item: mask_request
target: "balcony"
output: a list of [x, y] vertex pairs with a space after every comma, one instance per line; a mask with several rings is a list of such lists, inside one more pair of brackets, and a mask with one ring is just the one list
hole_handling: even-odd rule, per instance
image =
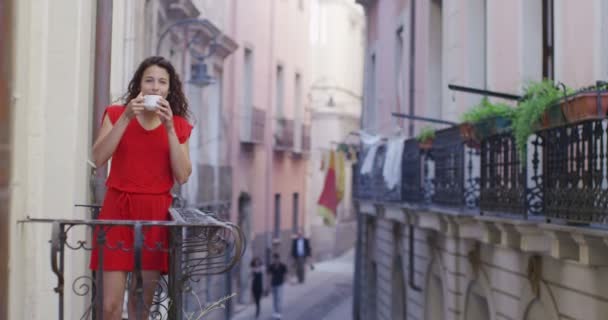
[[294, 146], [294, 121], [290, 119], [282, 118], [276, 119], [276, 127], [273, 135], [274, 139], [273, 148], [277, 151], [286, 151], [293, 150]]
[[311, 132], [310, 125], [302, 125], [302, 152], [305, 153], [309, 153], [311, 149]]
[[427, 151], [420, 150], [416, 139], [405, 140], [402, 162], [402, 177], [397, 186], [391, 189], [387, 187], [382, 174], [385, 157], [385, 144], [378, 145], [371, 172], [361, 174], [361, 164], [370, 150], [363, 150], [354, 176], [354, 196], [358, 201], [406, 207], [442, 213], [512, 219], [561, 225], [605, 227], [608, 221], [608, 126], [603, 119], [593, 119], [536, 131], [528, 140], [525, 158], [519, 155], [511, 132], [496, 134], [484, 138], [478, 146], [470, 148], [460, 134], [458, 126], [438, 131], [431, 149]]
[[[93, 220], [78, 220], [26, 219], [23, 224], [36, 223], [50, 224], [52, 228], [50, 239], [50, 265], [55, 276], [57, 285], [54, 290], [57, 294], [58, 314], [48, 318], [64, 320], [65, 301], [86, 301], [84, 312], [79, 319], [103, 319], [103, 287], [102, 282], [103, 272], [84, 271], [82, 275], [73, 270], [85, 270], [84, 267], [74, 267], [67, 264], [66, 257], [81, 255], [83, 259], [75, 259], [79, 261], [89, 261], [85, 258], [93, 248], [90, 239], [96, 229], [97, 247], [103, 247], [109, 250], [130, 251], [134, 253], [135, 265], [130, 281], [135, 281], [135, 296], [138, 301], [137, 314], [143, 311], [143, 292], [141, 260], [143, 250], [157, 250], [166, 251], [169, 255], [169, 274], [161, 277], [149, 312], [152, 319], [189, 319], [194, 316], [198, 318], [204, 310], [196, 302], [196, 289], [205, 282], [200, 280], [209, 275], [226, 273], [232, 269], [243, 255], [245, 247], [245, 238], [239, 228], [230, 223], [217, 219], [214, 215], [193, 209], [170, 209], [172, 221], [95, 220], [99, 207], [91, 206]], [[125, 227], [133, 231], [134, 243], [132, 248], [121, 246], [111, 247], [105, 243], [108, 230]], [[165, 250], [161, 244], [151, 247], [146, 242], [146, 232], [154, 227], [168, 228], [169, 246]], [[99, 265], [103, 264], [103, 250], [99, 250]]]
[[240, 134], [241, 142], [247, 144], [264, 144], [265, 124], [265, 120], [266, 114], [265, 110], [260, 109], [255, 107], [250, 109], [250, 115], [244, 115], [242, 119], [242, 124]]
[[[460, 136], [458, 127], [438, 131], [433, 144], [433, 149], [429, 151], [422, 151], [416, 139], [405, 140], [401, 163], [401, 180], [391, 189], [386, 184], [382, 174], [386, 150], [386, 144], [378, 145], [375, 155], [373, 169], [370, 174], [357, 174], [357, 197], [362, 200], [373, 200], [377, 202], [404, 203], [445, 208], [468, 210], [478, 207], [479, 191], [479, 173], [472, 170], [479, 166], [479, 153], [475, 150], [466, 146]], [[365, 158], [369, 149], [362, 153], [361, 159]]]

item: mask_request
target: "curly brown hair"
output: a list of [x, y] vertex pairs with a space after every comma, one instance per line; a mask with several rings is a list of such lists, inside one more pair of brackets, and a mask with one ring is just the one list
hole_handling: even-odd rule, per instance
[[143, 74], [147, 68], [154, 65], [164, 69], [169, 73], [169, 92], [166, 100], [168, 101], [174, 114], [188, 119], [190, 115], [188, 102], [183, 92], [182, 83], [174, 67], [170, 61], [161, 56], [151, 56], [142, 61], [133, 76], [129, 84], [127, 93], [123, 97], [124, 103], [127, 104], [133, 99], [137, 97], [141, 90], [141, 83]]

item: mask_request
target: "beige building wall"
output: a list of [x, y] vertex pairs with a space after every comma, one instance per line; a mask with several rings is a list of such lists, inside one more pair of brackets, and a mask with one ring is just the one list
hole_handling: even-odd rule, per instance
[[365, 47], [365, 20], [363, 9], [352, 0], [312, 0], [310, 4], [311, 16], [309, 37], [311, 45], [312, 73], [312, 85], [308, 96], [311, 112], [311, 143], [310, 158], [307, 170], [306, 233], [312, 240], [312, 247], [315, 258], [322, 259], [336, 255], [351, 247], [354, 242], [355, 226], [352, 204], [351, 190], [352, 182], [351, 161], [346, 161], [345, 170], [345, 196], [337, 208], [337, 226], [325, 226], [320, 216], [317, 203], [323, 188], [327, 167], [320, 168], [324, 157], [327, 165], [329, 150], [335, 150], [338, 142], [352, 142], [357, 140], [348, 134], [359, 129], [359, 118], [361, 113], [363, 76], [363, 55]]
[[[55, 2], [41, 1], [15, 1], [15, 50], [14, 81], [11, 95], [14, 102], [12, 175], [10, 185], [12, 196], [10, 212], [10, 278], [9, 319], [47, 319], [56, 317], [59, 297], [53, 291], [58, 279], [51, 273], [49, 240], [51, 236], [50, 225], [17, 223], [27, 218], [88, 218], [87, 212], [74, 208], [75, 203], [87, 203], [89, 198], [89, 187], [88, 180], [90, 169], [87, 163], [91, 138], [93, 62], [95, 9], [93, 2], [72, 0]], [[86, 257], [80, 253], [66, 252], [66, 291], [71, 290], [72, 275], [85, 275]], [[66, 319], [76, 318], [84, 312], [84, 297], [78, 300], [72, 295], [66, 295]], [[71, 235], [85, 235], [79, 230]]]

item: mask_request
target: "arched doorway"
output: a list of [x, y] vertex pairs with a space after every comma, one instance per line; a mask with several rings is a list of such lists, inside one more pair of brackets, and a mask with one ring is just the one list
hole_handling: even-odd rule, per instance
[[374, 219], [368, 216], [367, 224], [366, 247], [367, 263], [366, 282], [367, 288], [366, 292], [367, 308], [365, 319], [377, 319], [377, 267], [375, 259], [375, 242], [375, 231], [376, 225]]
[[395, 255], [393, 263], [392, 282], [392, 320], [406, 320], [406, 303], [405, 282], [404, 271], [402, 265], [402, 259], [401, 255]]
[[427, 278], [425, 306], [425, 320], [445, 320], [445, 314], [444, 310], [445, 308], [442, 279], [440, 266], [436, 258], [427, 274]]
[[393, 228], [394, 248], [392, 272], [392, 283], [391, 320], [407, 320], [406, 309], [406, 293], [405, 276], [402, 257], [403, 248], [402, 243], [403, 239], [401, 230], [402, 224], [398, 223], [394, 223]]
[[537, 300], [532, 303], [528, 308], [528, 310], [526, 314], [525, 320], [541, 320], [550, 319], [550, 318], [549, 314], [541, 302]]
[[[249, 264], [252, 259], [253, 253], [250, 245], [248, 246], [239, 265], [239, 291], [242, 293], [238, 295], [240, 303], [245, 304], [249, 302], [249, 275], [250, 271]], [[248, 241], [251, 240], [251, 196], [247, 193], [243, 192], [239, 195], [238, 202], [238, 224], [242, 231]]]
[[468, 291], [466, 300], [465, 319], [470, 320], [486, 320], [491, 319], [489, 304], [486, 296], [482, 288], [477, 280], [471, 284]]

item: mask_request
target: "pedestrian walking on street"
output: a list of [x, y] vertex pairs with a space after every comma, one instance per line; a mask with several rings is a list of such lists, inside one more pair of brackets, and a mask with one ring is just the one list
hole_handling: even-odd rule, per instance
[[287, 274], [287, 268], [285, 264], [281, 262], [279, 254], [273, 254], [273, 258], [272, 262], [268, 267], [267, 271], [270, 275], [273, 300], [273, 312], [272, 319], [280, 319], [282, 310], [283, 288], [286, 272]]
[[255, 316], [256, 320], [259, 316], [260, 312], [260, 301], [262, 296], [263, 290], [263, 281], [264, 267], [262, 261], [259, 257], [255, 257], [252, 261], [250, 267], [251, 265], [252, 288], [251, 286], [252, 293], [256, 307], [256, 311]]
[[[107, 182], [107, 191], [100, 214], [99, 220], [169, 220], [168, 210], [172, 201], [170, 191], [176, 182], [182, 184], [186, 182], [191, 173], [191, 162], [189, 157], [188, 142], [192, 127], [188, 120], [188, 103], [183, 91], [181, 82], [172, 64], [163, 57], [151, 57], [144, 60], [133, 75], [121, 105], [112, 105], [107, 107], [103, 116], [102, 125], [92, 151], [95, 166], [102, 167], [112, 157], [112, 164]], [[134, 271], [133, 228], [119, 226], [109, 227], [96, 227], [90, 266], [94, 270], [103, 269], [103, 278], [97, 280], [103, 282], [103, 319], [120, 320], [128, 273]], [[141, 258], [141, 267], [144, 285], [144, 306], [150, 306], [160, 275], [169, 272], [167, 228], [159, 227], [144, 228], [144, 243]], [[129, 319], [136, 319], [135, 281], [131, 281], [127, 310]], [[105, 232], [105, 245], [98, 247], [96, 239]], [[148, 319], [148, 310], [143, 310], [143, 319]]]
[[297, 235], [292, 242], [292, 248], [291, 252], [295, 262], [297, 277], [300, 284], [304, 282], [305, 278], [305, 269], [308, 258], [311, 256], [311, 250], [309, 240], [303, 236], [303, 232], [300, 230]]

